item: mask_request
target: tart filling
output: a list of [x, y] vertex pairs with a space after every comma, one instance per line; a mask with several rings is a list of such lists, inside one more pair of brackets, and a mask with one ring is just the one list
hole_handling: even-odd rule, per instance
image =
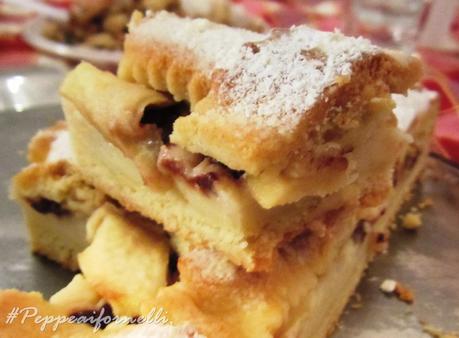
[[[174, 104], [168, 97], [139, 84], [129, 83], [82, 63], [66, 79], [61, 89], [64, 100], [64, 106], [77, 159], [87, 180], [119, 201], [125, 207], [164, 224], [166, 230], [174, 234], [184, 248], [209, 247], [226, 253], [232, 261], [250, 270], [264, 270], [269, 268], [279, 246], [304, 231], [329, 211], [344, 208], [370, 207], [380, 204], [391, 193], [393, 167], [409, 141], [409, 137], [397, 128], [397, 121], [392, 112], [393, 104], [391, 99], [372, 99], [366, 105], [367, 113], [348, 123], [351, 127], [344, 133], [333, 127], [322, 135], [318, 134], [316, 152], [323, 154], [317, 165], [317, 171], [322, 173], [320, 179], [313, 175], [306, 179], [300, 172], [294, 180], [266, 172], [253, 181], [247, 172], [235, 170], [208, 156], [192, 152], [172, 142], [169, 132], [174, 129], [179, 119], [188, 116], [189, 110], [184, 103]], [[342, 179], [335, 171], [346, 172], [348, 183], [331, 193], [300, 197], [306, 188], [319, 191], [319, 185], [337, 186], [335, 181]], [[273, 197], [288, 196], [296, 202], [266, 209], [259, 201]], [[94, 91], [100, 93], [96, 100], [93, 95]], [[125, 182], [125, 188], [114, 182]], [[257, 197], [260, 190], [265, 193]]]

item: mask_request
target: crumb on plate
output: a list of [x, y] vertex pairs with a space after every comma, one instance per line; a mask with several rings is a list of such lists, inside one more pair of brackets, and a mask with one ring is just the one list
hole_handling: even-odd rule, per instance
[[362, 297], [360, 293], [356, 292], [352, 295], [352, 300], [351, 305], [350, 305], [352, 309], [358, 309], [363, 307]]
[[427, 197], [418, 203], [418, 208], [421, 210], [425, 209], [429, 207], [433, 206], [433, 202], [432, 198], [428, 197]]
[[434, 338], [459, 338], [459, 333], [455, 332], [447, 332], [424, 322], [421, 322], [422, 328], [424, 332], [430, 335]]
[[391, 295], [395, 295], [400, 300], [405, 302], [406, 303], [410, 304], [414, 302], [414, 295], [412, 291], [401, 283], [391, 279], [387, 279], [382, 282], [380, 286], [380, 290], [386, 294]]
[[402, 222], [401, 224], [404, 229], [411, 230], [416, 230], [422, 226], [422, 220], [420, 212], [416, 210], [409, 212], [402, 216], [401, 217]]

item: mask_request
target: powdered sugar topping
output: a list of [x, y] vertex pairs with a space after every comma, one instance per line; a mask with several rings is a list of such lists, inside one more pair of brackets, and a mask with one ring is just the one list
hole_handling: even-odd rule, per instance
[[180, 53], [185, 59], [191, 52], [194, 65], [200, 71], [210, 76], [215, 66], [227, 68], [231, 68], [233, 63], [237, 60], [240, 48], [246, 41], [255, 41], [263, 39], [264, 35], [250, 31], [213, 23], [206, 19], [199, 19], [181, 18], [167, 12], [163, 11], [161, 12], [148, 14], [146, 19], [131, 27], [130, 31], [136, 38], [144, 41], [147, 46], [152, 41], [166, 44], [168, 49]]
[[73, 156], [71, 148], [69, 131], [65, 130], [62, 130], [57, 132], [54, 140], [51, 144], [48, 154], [47, 158], [47, 162], [54, 162], [62, 160], [73, 161]]
[[378, 49], [365, 39], [345, 37], [339, 32], [330, 33], [317, 31], [304, 26], [298, 26], [282, 32], [274, 31], [262, 42], [245, 44], [240, 50], [236, 66], [232, 68], [227, 68], [227, 76], [220, 88], [219, 96], [230, 102], [230, 111], [260, 123], [264, 126], [272, 126], [278, 128], [280, 132], [288, 130], [295, 125], [304, 113], [311, 108], [326, 88], [336, 82], [339, 77], [351, 76], [353, 62], [361, 58], [364, 53], [368, 54], [375, 53]]
[[326, 88], [334, 84], [339, 78], [351, 75], [353, 63], [367, 54], [374, 54], [382, 51], [363, 38], [346, 37], [339, 32], [321, 32], [303, 25], [282, 31], [276, 30], [263, 34], [212, 23], [204, 19], [185, 19], [166, 12], [155, 13], [131, 28], [131, 33], [146, 44], [153, 42], [163, 44], [174, 53], [179, 53], [184, 61], [189, 60], [193, 67], [210, 78], [217, 74], [225, 74], [217, 90], [223, 106], [228, 107], [223, 112], [233, 114], [244, 122], [254, 123], [264, 127], [271, 126], [282, 132], [290, 131], [304, 114], [315, 104]]
[[407, 131], [417, 116], [428, 110], [430, 104], [438, 95], [436, 92], [427, 90], [409, 90], [406, 96], [399, 94], [393, 94], [392, 97], [396, 105], [394, 112], [397, 118], [398, 122], [398, 127], [403, 131]]

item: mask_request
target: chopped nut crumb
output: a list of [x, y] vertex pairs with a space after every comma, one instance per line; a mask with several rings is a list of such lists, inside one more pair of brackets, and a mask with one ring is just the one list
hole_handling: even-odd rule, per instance
[[411, 211], [413, 212], [409, 212], [400, 218], [402, 218], [402, 226], [404, 229], [411, 230], [415, 230], [422, 226], [422, 222], [421, 215], [420, 213], [416, 211]]
[[409, 304], [413, 303], [414, 301], [414, 295], [412, 291], [403, 285], [399, 283], [398, 282], [394, 293], [398, 298], [399, 299]]
[[380, 286], [380, 290], [386, 294], [391, 295], [391, 294], [396, 295], [398, 299], [405, 302], [410, 304], [414, 302], [414, 295], [412, 291], [402, 284], [394, 280], [388, 279], [387, 279], [383, 281], [383, 282]]

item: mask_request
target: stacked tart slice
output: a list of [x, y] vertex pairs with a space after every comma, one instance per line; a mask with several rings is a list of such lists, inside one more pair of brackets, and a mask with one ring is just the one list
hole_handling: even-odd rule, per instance
[[[10, 291], [2, 297], [42, 303], [67, 314], [108, 304], [116, 315], [146, 316], [152, 308], [165, 309], [176, 333], [216, 337], [324, 337], [329, 334], [373, 255], [385, 249], [391, 222], [424, 165], [437, 108], [435, 94], [414, 88], [423, 71], [418, 58], [377, 48], [364, 39], [317, 31], [301, 26], [261, 34], [217, 24], [201, 19], [186, 19], [164, 12], [146, 15], [134, 14], [126, 37], [125, 50], [116, 76], [82, 62], [67, 76], [60, 90], [66, 121], [38, 134], [29, 149], [32, 164], [15, 177], [13, 191], [26, 213], [34, 250], [82, 272], [67, 287], [52, 297], [50, 305], [37, 296]], [[145, 325], [122, 327], [109, 326], [99, 335], [115, 335], [145, 329]], [[87, 238], [73, 243], [70, 228]], [[59, 227], [59, 222], [76, 223], [74, 228]]]
[[379, 205], [390, 193], [393, 166], [407, 139], [396, 127], [391, 93], [405, 91], [415, 83], [421, 72], [419, 60], [407, 56], [387, 54], [361, 39], [347, 38], [338, 33], [322, 33], [302, 26], [283, 31], [260, 34], [198, 20], [181, 19], [164, 12], [150, 18], [133, 20], [117, 78], [84, 64], [76, 68], [63, 83], [61, 93], [77, 162], [91, 182], [127, 207], [161, 223], [179, 241], [181, 250], [199, 247], [215, 249], [248, 271], [270, 271], [281, 246], [307, 231], [311, 224], [339, 210], [356, 214], [358, 208]]

